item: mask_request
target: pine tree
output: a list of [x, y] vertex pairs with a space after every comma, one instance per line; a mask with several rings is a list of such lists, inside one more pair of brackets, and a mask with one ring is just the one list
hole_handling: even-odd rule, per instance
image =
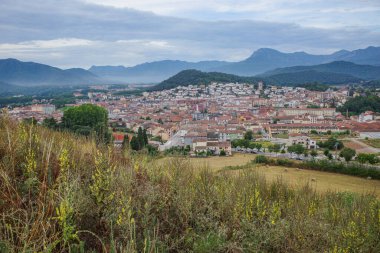
[[136, 136], [133, 136], [130, 142], [130, 145], [132, 149], [133, 150], [137, 151], [140, 150], [140, 147], [138, 139]]
[[147, 133], [145, 128], [143, 131], [143, 134], [144, 146], [148, 145], [148, 138]]
[[138, 128], [138, 133], [137, 138], [139, 145], [139, 150], [143, 148], [145, 146], [144, 143], [144, 139], [143, 132], [141, 127]]

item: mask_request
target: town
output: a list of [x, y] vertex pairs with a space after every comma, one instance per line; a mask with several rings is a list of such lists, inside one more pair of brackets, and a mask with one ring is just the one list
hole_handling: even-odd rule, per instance
[[[312, 91], [302, 87], [281, 87], [265, 85], [262, 81], [254, 85], [243, 83], [218, 83], [214, 82], [208, 85], [198, 85], [180, 86], [168, 90], [144, 92], [139, 96], [126, 96], [118, 95], [119, 90], [108, 89], [108, 86], [93, 86], [94, 91], [82, 95], [80, 89], [72, 95], [79, 97], [74, 104], [66, 104], [65, 106], [76, 106], [88, 103], [99, 105], [107, 109], [109, 118], [109, 126], [113, 133], [113, 140], [115, 145], [120, 147], [127, 137], [129, 142], [139, 128], [145, 129], [149, 137], [149, 143], [161, 151], [171, 150], [180, 148], [188, 150], [190, 155], [194, 156], [215, 155], [231, 155], [233, 151], [240, 152], [251, 152], [272, 155], [271, 145], [276, 145], [280, 147], [279, 152], [292, 145], [298, 144], [303, 146], [306, 150], [318, 149], [317, 141], [321, 135], [337, 133], [347, 133], [347, 138], [349, 145], [369, 150], [376, 154], [379, 149], [367, 147], [356, 139], [380, 138], [380, 114], [370, 111], [364, 112], [357, 116], [351, 116], [344, 112], [339, 112], [335, 109], [344, 104], [350, 97], [350, 89], [347, 85], [336, 88], [330, 88], [325, 91]], [[41, 123], [47, 118], [53, 118], [59, 123], [63, 114], [63, 110], [57, 110], [54, 105], [44, 102], [29, 106], [12, 108], [8, 113], [12, 118], [20, 120], [33, 118]], [[247, 133], [253, 133], [251, 138], [265, 145], [261, 150], [238, 146], [236, 140], [244, 139]], [[361, 95], [354, 92], [351, 96], [355, 97]], [[295, 156], [287, 155], [290, 159]]]

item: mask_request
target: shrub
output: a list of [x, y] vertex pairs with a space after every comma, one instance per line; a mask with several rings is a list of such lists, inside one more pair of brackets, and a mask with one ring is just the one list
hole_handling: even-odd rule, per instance
[[344, 148], [340, 153], [340, 155], [342, 158], [343, 156], [346, 161], [347, 162], [348, 162], [355, 156], [356, 152], [356, 151], [350, 148]]
[[367, 163], [367, 162], [371, 164], [375, 164], [380, 162], [380, 159], [374, 154], [359, 153], [357, 157], [357, 158], [355, 159], [361, 163]]
[[269, 161], [267, 157], [263, 155], [260, 155], [256, 156], [254, 160], [256, 164], [257, 163], [268, 163], [268, 161]]

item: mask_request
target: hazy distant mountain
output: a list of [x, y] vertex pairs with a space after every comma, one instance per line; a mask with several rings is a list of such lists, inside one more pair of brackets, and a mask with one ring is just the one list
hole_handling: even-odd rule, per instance
[[31, 62], [24, 62], [14, 59], [6, 59], [4, 60], [0, 60], [0, 81], [16, 85], [23, 86], [60, 85], [71, 85], [88, 84], [101, 81], [101, 79], [92, 73], [86, 70], [77, 68], [73, 69], [64, 70], [47, 65]]
[[[380, 55], [380, 47], [367, 47], [369, 48], [350, 51], [342, 50], [330, 55], [311, 55], [303, 52], [289, 53], [284, 53], [271, 49], [260, 49], [255, 52], [247, 59], [239, 62], [207, 61], [195, 62], [177, 61], [171, 60], [159, 61], [141, 64], [133, 67], [115, 66], [94, 66], [89, 69], [90, 71], [78, 68], [69, 69], [65, 70], [47, 65], [31, 62], [24, 62], [14, 59], [10, 59], [0, 60], [0, 81], [6, 83], [18, 86], [48, 86], [91, 84], [110, 83], [158, 83], [184, 70], [193, 69], [205, 72], [217, 72], [243, 76], [254, 76], [258, 74], [279, 68], [294, 67], [289, 69], [281, 70], [275, 70], [264, 75], [277, 75], [286, 82], [286, 74], [298, 72], [305, 72], [302, 74], [293, 74], [291, 80], [297, 76], [302, 80], [309, 80], [310, 78], [304, 76], [305, 73], [315, 73], [311, 76], [316, 77], [315, 72], [328, 72], [324, 76], [331, 77], [331, 73], [346, 75], [346, 77], [322, 78], [324, 80], [338, 80], [349, 79], [353, 77], [369, 80], [379, 79]], [[330, 64], [326, 64], [334, 61], [349, 61], [353, 63], [343, 62]], [[374, 65], [372, 66], [358, 66], [357, 64]], [[304, 67], [311, 66], [311, 68]]]
[[239, 75], [250, 76], [270, 70], [281, 67], [300, 65], [311, 65], [318, 64], [322, 62], [327, 61], [327, 56], [311, 55], [303, 52], [287, 53], [283, 53], [272, 49], [264, 48], [256, 51], [248, 58], [240, 62], [232, 63], [221, 67], [215, 70], [217, 71]]
[[281, 68], [266, 72], [259, 76], [272, 76], [274, 75], [285, 74], [303, 72], [307, 71], [324, 72], [336, 73], [340, 74], [344, 74], [367, 80], [373, 80], [380, 79], [380, 66], [360, 65], [349, 62], [343, 61], [336, 61], [331, 63], [309, 66], [297, 66], [291, 67]]
[[221, 72], [249, 76], [254, 75], [278, 68], [297, 66], [305, 66], [321, 64], [336, 61], [349, 61], [358, 64], [375, 65], [380, 66], [380, 47], [367, 47], [369, 48], [351, 51], [342, 50], [329, 55], [312, 55], [304, 52], [284, 53], [271, 49], [260, 49], [255, 52], [247, 59], [240, 62], [234, 63], [220, 67], [216, 70]]
[[166, 60], [141, 64], [132, 67], [116, 66], [93, 66], [88, 70], [93, 73], [105, 79], [113, 80], [118, 82], [122, 81], [130, 83], [154, 83], [162, 81], [169, 77], [174, 75], [183, 70], [191, 69], [206, 70], [217, 68], [226, 64], [228, 62], [216, 61], [209, 61], [195, 62], [197, 63], [175, 60]]
[[334, 60], [347, 61], [352, 62], [357, 64], [370, 65], [380, 66], [380, 47], [372, 47], [374, 46], [364, 49], [360, 49], [352, 51], [342, 50], [335, 53], [336, 54], [338, 54], [335, 58]]
[[329, 55], [313, 55], [303, 52], [287, 53], [283, 53], [273, 49], [265, 48], [257, 50], [248, 58], [239, 62], [210, 61], [194, 63], [182, 61], [173, 61], [167, 60], [141, 64], [136, 66], [127, 68], [120, 66], [113, 67], [111, 66], [104, 66], [106, 67], [96, 66], [90, 68], [90, 71], [101, 77], [113, 80], [129, 82], [150, 82], [152, 83], [161, 81], [183, 70], [190, 69], [194, 69], [202, 71], [212, 71], [238, 75], [245, 76], [253, 76], [271, 70], [278, 68], [297, 66], [307, 66], [327, 63], [335, 61], [348, 61], [359, 64], [375, 65], [380, 66], [380, 47], [367, 47], [369, 48], [350, 51], [342, 50]]
[[13, 91], [13, 90], [15, 86], [11, 85], [11, 84], [0, 81], [0, 94], [2, 94], [6, 92]]

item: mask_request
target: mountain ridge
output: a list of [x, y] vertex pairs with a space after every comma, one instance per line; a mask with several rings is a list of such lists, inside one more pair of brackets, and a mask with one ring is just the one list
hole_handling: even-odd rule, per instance
[[[274, 71], [283, 68], [295, 67], [302, 68], [297, 71], [292, 69], [286, 71], [291, 72], [309, 71], [317, 78], [316, 72], [328, 72], [326, 80], [331, 73], [346, 75], [347, 80], [351, 80], [354, 77], [368, 80], [379, 79], [378, 70], [380, 66], [380, 47], [370, 47], [353, 51], [341, 50], [329, 55], [312, 55], [304, 52], [284, 53], [274, 49], [264, 48], [255, 51], [245, 60], [238, 62], [214, 61], [207, 61], [191, 62], [176, 60], [170, 60], [150, 62], [137, 65], [132, 67], [116, 66], [93, 66], [88, 70], [78, 68], [66, 69], [62, 69], [44, 64], [32, 62], [25, 62], [12, 58], [0, 60], [0, 81], [11, 85], [28, 87], [50, 85], [50, 86], [71, 85], [108, 84], [112, 83], [117, 84], [159, 83], [184, 70], [189, 69], [193, 69], [205, 72], [215, 72], [235, 75], [242, 77], [252, 77], [259, 74], [268, 75], [267, 71]], [[375, 64], [368, 64], [365, 71], [361, 65], [360, 70], [355, 70], [356, 66], [347, 67], [348, 70], [326, 68], [322, 69], [318, 68], [313, 70], [306, 67], [330, 63], [336, 59], [339, 61], [347, 61], [353, 64], [358, 64], [354, 61], [363, 62], [367, 61]], [[270, 75], [281, 74], [282, 78], [286, 77], [283, 72], [275, 72]], [[307, 80], [303, 76], [300, 80]], [[292, 78], [296, 76], [296, 74], [292, 74]]]
[[258, 76], [266, 77], [264, 76], [270, 76], [279, 74], [290, 73], [294, 73], [304, 71], [309, 71], [313, 70], [319, 72], [329, 72], [349, 75], [367, 80], [373, 80], [380, 79], [380, 66], [365, 65], [361, 65], [350, 62], [344, 61], [336, 61], [328, 63], [310, 66], [295, 66], [283, 68], [279, 68], [271, 71], [266, 72]]
[[[218, 72], [243, 76], [252, 76], [266, 72], [278, 68], [288, 67], [301, 65], [306, 66], [321, 64], [342, 60], [360, 64], [364, 64], [380, 66], [380, 47], [366, 47], [368, 48], [350, 51], [346, 50], [340, 50], [328, 55], [315, 55], [302, 52], [284, 53], [274, 49], [268, 48], [262, 48], [255, 51], [247, 58], [241, 61], [236, 62], [216, 61], [208, 61], [192, 62], [173, 60], [169, 60], [149, 62], [130, 67], [126, 67], [122, 77], [136, 82], [148, 82], [152, 83], [162, 81], [183, 70], [192, 69], [209, 72]], [[106, 66], [110, 72], [103, 77], [112, 78], [112, 66]], [[101, 77], [105, 73], [93, 72]], [[115, 67], [120, 71], [120, 66]], [[142, 76], [142, 71], [145, 74]], [[96, 66], [100, 68], [103, 66]], [[91, 67], [89, 70], [93, 70]]]
[[152, 90], [160, 90], [174, 88], [181, 85], [183, 86], [192, 85], [207, 84], [214, 81], [217, 82], [238, 82], [255, 83], [261, 80], [268, 84], [281, 85], [293, 85], [317, 82], [323, 84], [338, 84], [359, 82], [365, 80], [371, 80], [380, 79], [380, 67], [368, 65], [360, 65], [349, 62], [341, 61], [331, 62], [331, 63], [309, 66], [298, 66], [285, 68], [281, 68], [259, 75], [248, 77], [229, 74], [218, 72], [204, 72], [197, 70], [184, 70], [153, 87]]
[[0, 81], [13, 85], [22, 86], [53, 85], [51, 86], [64, 85], [89, 84], [93, 82], [101, 81], [102, 79], [90, 72], [84, 69], [78, 68], [66, 69], [66, 70], [44, 64], [32, 62], [25, 62], [12, 58], [0, 60]]

